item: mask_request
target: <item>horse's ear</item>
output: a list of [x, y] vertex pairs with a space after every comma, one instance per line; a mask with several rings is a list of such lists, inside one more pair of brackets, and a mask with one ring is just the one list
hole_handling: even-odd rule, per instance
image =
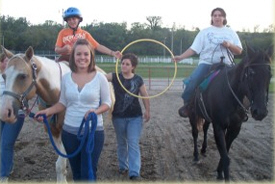
[[245, 44], [247, 49], [246, 50], [247, 55], [250, 56], [254, 55], [255, 51], [250, 45], [246, 43], [247, 44]]
[[11, 58], [14, 54], [8, 50], [3, 46], [1, 45], [2, 52], [8, 57], [6, 58]]
[[266, 53], [270, 58], [273, 57], [274, 49], [274, 45], [272, 45], [265, 51]]
[[34, 51], [32, 47], [31, 46], [26, 50], [25, 54], [28, 60], [31, 60], [32, 56], [33, 58], [34, 52]]

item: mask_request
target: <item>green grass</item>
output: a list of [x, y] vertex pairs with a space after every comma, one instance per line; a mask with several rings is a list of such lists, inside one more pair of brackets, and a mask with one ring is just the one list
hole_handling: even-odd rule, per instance
[[[175, 64], [173, 63], [150, 63], [146, 64], [140, 63], [139, 64], [135, 72], [144, 78], [172, 78], [174, 77], [175, 69]], [[197, 65], [193, 65], [177, 64], [177, 68], [176, 79], [180, 79], [188, 77]], [[116, 71], [116, 63], [111, 64], [109, 63], [99, 63], [96, 65], [101, 68], [107, 73]], [[270, 84], [269, 90], [271, 94], [275, 92], [275, 80], [273, 80]], [[118, 71], [120, 71], [120, 64], [118, 67]]]
[[[164, 63], [152, 64], [154, 63], [151, 63], [147, 64], [139, 64], [135, 72], [145, 78], [150, 78], [148, 77], [155, 78], [170, 78], [174, 76], [175, 70], [175, 64], [171, 63], [166, 64]], [[196, 66], [197, 65], [187, 65], [177, 64], [176, 78], [184, 78], [188, 76], [189, 76]], [[98, 63], [97, 66], [98, 66], [104, 70], [107, 73], [116, 71], [116, 65], [114, 62], [113, 64], [107, 63]], [[118, 67], [118, 71], [120, 71], [120, 64]]]

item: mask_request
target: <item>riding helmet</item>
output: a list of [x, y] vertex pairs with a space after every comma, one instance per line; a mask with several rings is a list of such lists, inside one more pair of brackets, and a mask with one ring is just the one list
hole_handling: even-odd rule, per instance
[[79, 21], [82, 22], [83, 18], [81, 13], [80, 10], [74, 7], [71, 7], [67, 9], [63, 14], [63, 20], [67, 22], [67, 19], [71, 17], [77, 17], [81, 20]]

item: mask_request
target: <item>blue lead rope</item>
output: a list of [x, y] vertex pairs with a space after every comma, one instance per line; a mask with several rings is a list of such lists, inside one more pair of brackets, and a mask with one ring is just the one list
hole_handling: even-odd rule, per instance
[[[47, 128], [50, 140], [52, 145], [57, 153], [61, 156], [66, 158], [70, 158], [73, 157], [80, 152], [80, 151], [83, 147], [85, 141], [88, 135], [88, 139], [86, 147], [86, 152], [88, 156], [88, 173], [89, 179], [90, 181], [94, 181], [95, 179], [92, 166], [92, 160], [91, 158], [94, 147], [94, 138], [95, 132], [97, 125], [97, 116], [94, 112], [90, 112], [92, 113], [89, 113], [87, 119], [83, 118], [82, 122], [78, 131], [77, 137], [80, 141], [80, 145], [77, 150], [72, 153], [73, 154], [66, 155], [61, 152], [57, 147], [54, 142], [52, 134], [50, 130], [50, 126], [46, 116], [45, 114], [38, 115], [43, 117], [43, 121]], [[85, 124], [84, 134], [82, 136], [81, 134], [84, 124]], [[29, 116], [29, 117], [34, 118], [34, 113], [30, 113]], [[89, 127], [89, 125], [91, 121], [91, 132]]]

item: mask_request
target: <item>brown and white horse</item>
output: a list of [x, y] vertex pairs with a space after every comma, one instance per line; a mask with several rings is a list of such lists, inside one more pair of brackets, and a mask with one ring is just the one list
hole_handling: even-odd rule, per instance
[[[23, 109], [27, 107], [28, 100], [32, 99], [37, 94], [48, 105], [54, 105], [57, 101], [58, 103], [61, 85], [61, 79], [63, 75], [70, 71], [70, 69], [66, 63], [61, 62], [57, 63], [56, 61], [43, 57], [34, 56], [34, 51], [32, 47], [29, 47], [24, 54], [17, 54], [15, 55], [3, 47], [2, 49], [9, 59], [8, 64], [3, 76], [6, 82], [6, 89], [2, 98], [0, 114], [0, 119], [8, 123], [14, 123], [17, 119], [19, 109]], [[61, 140], [61, 133], [64, 117], [64, 111], [63, 113], [58, 114], [55, 123], [51, 123], [51, 131], [53, 135], [55, 143], [58, 149], [63, 153], [66, 153]], [[66, 182], [66, 158], [59, 156], [56, 163], [57, 182]], [[111, 97], [114, 103], [114, 96], [112, 87], [110, 83]], [[104, 73], [101, 69], [97, 67], [97, 70]], [[43, 108], [41, 105], [39, 108]]]

